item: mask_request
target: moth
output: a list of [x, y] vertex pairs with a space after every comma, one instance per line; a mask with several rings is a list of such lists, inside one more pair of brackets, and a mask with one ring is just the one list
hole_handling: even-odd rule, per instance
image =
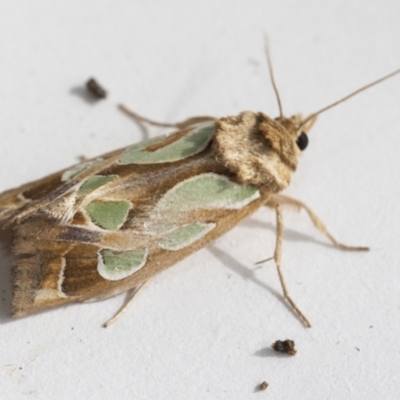
[[[0, 194], [0, 226], [12, 228], [14, 254], [12, 316], [19, 317], [74, 302], [106, 298], [131, 289], [133, 298], [140, 288], [153, 277], [218, 238], [264, 205], [276, 210], [277, 236], [274, 257], [283, 291], [283, 297], [306, 326], [312, 326], [290, 297], [282, 273], [281, 260], [283, 229], [282, 206], [292, 206], [305, 210], [316, 227], [330, 239], [334, 246], [347, 250], [363, 250], [367, 248], [346, 246], [336, 241], [316, 215], [304, 204], [281, 194], [288, 186], [302, 152], [308, 145], [307, 133], [320, 113], [371, 86], [400, 72], [396, 71], [354, 92], [342, 99], [304, 118], [299, 115], [285, 118], [273, 76], [270, 58], [267, 52], [270, 75], [281, 115], [273, 119], [261, 112], [245, 111], [238, 115], [223, 118], [197, 117], [175, 124], [158, 123], [130, 112], [139, 121], [160, 126], [169, 126], [175, 129], [173, 133], [141, 142], [83, 162], [40, 179]], [[109, 323], [123, 312], [124, 308]]]

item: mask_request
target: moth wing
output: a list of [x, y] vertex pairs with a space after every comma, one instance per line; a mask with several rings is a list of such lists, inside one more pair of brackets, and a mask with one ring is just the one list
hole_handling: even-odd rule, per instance
[[[24, 185], [18, 188], [9, 190], [0, 194], [0, 222], [4, 226], [11, 223], [15, 220], [19, 222], [36, 213], [43, 211], [64, 222], [75, 213], [76, 208], [72, 208], [76, 194], [83, 185], [86, 193], [104, 185], [114, 179], [124, 177], [131, 174], [132, 170], [130, 167], [132, 159], [139, 161], [140, 165], [144, 164], [149, 167], [152, 160], [161, 154], [166, 159], [173, 157], [179, 159], [181, 154], [196, 154], [204, 150], [210, 141], [215, 129], [213, 124], [201, 124], [197, 129], [186, 128], [169, 135], [165, 135], [150, 139], [128, 147], [116, 150], [96, 158], [88, 160], [38, 180]], [[136, 177], [143, 171], [142, 167], [135, 173]], [[164, 152], [163, 147], [172, 143]], [[117, 188], [114, 184], [113, 191]]]
[[[117, 155], [109, 165], [98, 170], [101, 176], [117, 176], [115, 180], [102, 182], [85, 187], [81, 186], [69, 195], [68, 206], [73, 212], [66, 220], [55, 218], [58, 202], [54, 200], [41, 208], [39, 213], [27, 214], [21, 222], [15, 225], [15, 240], [14, 247], [17, 258], [14, 270], [13, 316], [22, 316], [55, 306], [78, 301], [108, 297], [135, 287], [148, 280], [156, 274], [178, 262], [222, 235], [265, 203], [269, 195], [249, 186], [237, 184], [229, 171], [216, 160], [211, 145], [214, 127], [207, 125], [196, 138], [188, 131], [167, 137], [145, 147], [128, 149]], [[64, 194], [59, 200], [66, 200]]]
[[20, 219], [26, 216], [31, 215], [41, 208], [46, 206], [55, 200], [65, 195], [83, 182], [88, 176], [96, 174], [108, 165], [113, 159], [124, 151], [124, 149], [120, 149], [97, 158], [85, 161], [37, 180], [28, 183], [16, 188], [8, 190], [0, 194], [0, 223], [3, 227], [11, 223], [16, 217]]
[[159, 222], [171, 221], [163, 215], [153, 227], [157, 231], [130, 229], [107, 232], [101, 230], [69, 224], [54, 226], [53, 221], [42, 216], [30, 217], [17, 226], [16, 231], [15, 250], [18, 256], [14, 269], [14, 279], [15, 285], [13, 303], [13, 316], [22, 316], [55, 306], [85, 300], [106, 298], [133, 288], [148, 280], [160, 272], [180, 261], [230, 230], [241, 220], [249, 216], [265, 202], [266, 196], [260, 196], [249, 203], [237, 209], [200, 210], [192, 214], [193, 218], [175, 215], [175, 224], [164, 231]]

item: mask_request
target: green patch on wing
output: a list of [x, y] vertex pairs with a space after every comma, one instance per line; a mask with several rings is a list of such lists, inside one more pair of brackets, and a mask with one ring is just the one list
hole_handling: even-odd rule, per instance
[[99, 158], [94, 160], [84, 162], [76, 165], [67, 170], [62, 174], [61, 179], [62, 182], [68, 181], [91, 167], [102, 163], [103, 159]]
[[163, 236], [158, 244], [161, 248], [172, 251], [176, 251], [188, 246], [207, 234], [209, 232], [215, 227], [215, 223], [199, 223], [195, 222], [197, 223], [190, 224], [177, 229]]
[[126, 219], [128, 215], [129, 210], [131, 207], [131, 203], [127, 201], [106, 201], [102, 202], [98, 201], [93, 201], [85, 206], [85, 211], [92, 221], [94, 223], [104, 229], [109, 230], [117, 230], [122, 226]]
[[117, 178], [117, 175], [95, 175], [90, 177], [86, 180], [84, 182], [79, 189], [77, 193], [79, 195], [84, 195], [112, 181]]
[[100, 275], [105, 279], [114, 281], [123, 279], [133, 274], [139, 270], [145, 265], [147, 258], [147, 250], [133, 250], [122, 252], [116, 252], [109, 249], [102, 249], [98, 254], [98, 264], [97, 269]]
[[215, 124], [214, 123], [196, 128], [189, 132], [184, 136], [179, 139], [156, 150], [152, 151], [142, 150], [150, 145], [161, 141], [165, 139], [165, 137], [157, 138], [129, 147], [120, 158], [118, 161], [119, 164], [151, 164], [177, 161], [194, 155], [199, 153], [205, 149], [215, 133]]
[[186, 180], [178, 184], [168, 191], [158, 202], [154, 209], [155, 214], [182, 211], [188, 211], [198, 209], [239, 209], [245, 206], [260, 196], [258, 189], [252, 186], [236, 184], [225, 177], [214, 173], [205, 173]]

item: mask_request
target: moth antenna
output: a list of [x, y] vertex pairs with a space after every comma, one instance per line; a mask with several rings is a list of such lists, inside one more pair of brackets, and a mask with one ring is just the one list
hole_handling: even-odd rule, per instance
[[273, 71], [272, 63], [270, 55], [270, 50], [269, 46], [268, 37], [265, 37], [265, 45], [266, 55], [269, 73], [270, 78], [275, 94], [278, 105], [279, 111], [279, 117], [282, 118], [283, 114], [281, 102], [278, 90], [276, 84]]
[[363, 91], [367, 90], [371, 87], [376, 85], [390, 78], [399, 73], [400, 73], [400, 69], [397, 69], [391, 73], [382, 77], [381, 78], [370, 83], [358, 89], [342, 98], [310, 115], [303, 121], [301, 123], [298, 128], [300, 129], [303, 126], [313, 119], [318, 115], [330, 109], [356, 95]]

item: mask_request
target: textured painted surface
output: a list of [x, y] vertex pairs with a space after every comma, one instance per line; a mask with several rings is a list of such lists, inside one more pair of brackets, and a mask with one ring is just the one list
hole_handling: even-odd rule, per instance
[[122, 252], [115, 252], [109, 249], [103, 249], [98, 254], [98, 267], [97, 269], [99, 273], [104, 279], [111, 280], [121, 280], [135, 273], [145, 265], [147, 257], [147, 250], [134, 250]]
[[214, 223], [193, 223], [179, 228], [174, 231], [167, 234], [163, 236], [162, 240], [160, 240], [159, 245], [162, 248], [167, 250], [176, 251], [188, 246], [207, 234], [209, 232], [216, 226]]
[[155, 211], [166, 213], [172, 211], [187, 211], [197, 209], [213, 209], [217, 208], [230, 209], [238, 209], [248, 204], [260, 196], [259, 191], [255, 188], [251, 186], [239, 185], [222, 176], [212, 173], [206, 173], [194, 177], [180, 183], [168, 191], [155, 207]]
[[144, 164], [170, 162], [177, 161], [191, 156], [197, 154], [205, 149], [215, 132], [215, 124], [209, 124], [190, 131], [187, 135], [186, 135], [172, 143], [153, 151], [142, 150], [150, 145], [161, 141], [165, 139], [165, 137], [157, 138], [132, 146], [126, 150], [119, 160], [119, 164]]
[[114, 201], [106, 202], [94, 201], [85, 206], [85, 210], [87, 214], [90, 218], [92, 222], [101, 227], [108, 230], [115, 230], [119, 228], [125, 221], [127, 217], [131, 204], [127, 201]]

